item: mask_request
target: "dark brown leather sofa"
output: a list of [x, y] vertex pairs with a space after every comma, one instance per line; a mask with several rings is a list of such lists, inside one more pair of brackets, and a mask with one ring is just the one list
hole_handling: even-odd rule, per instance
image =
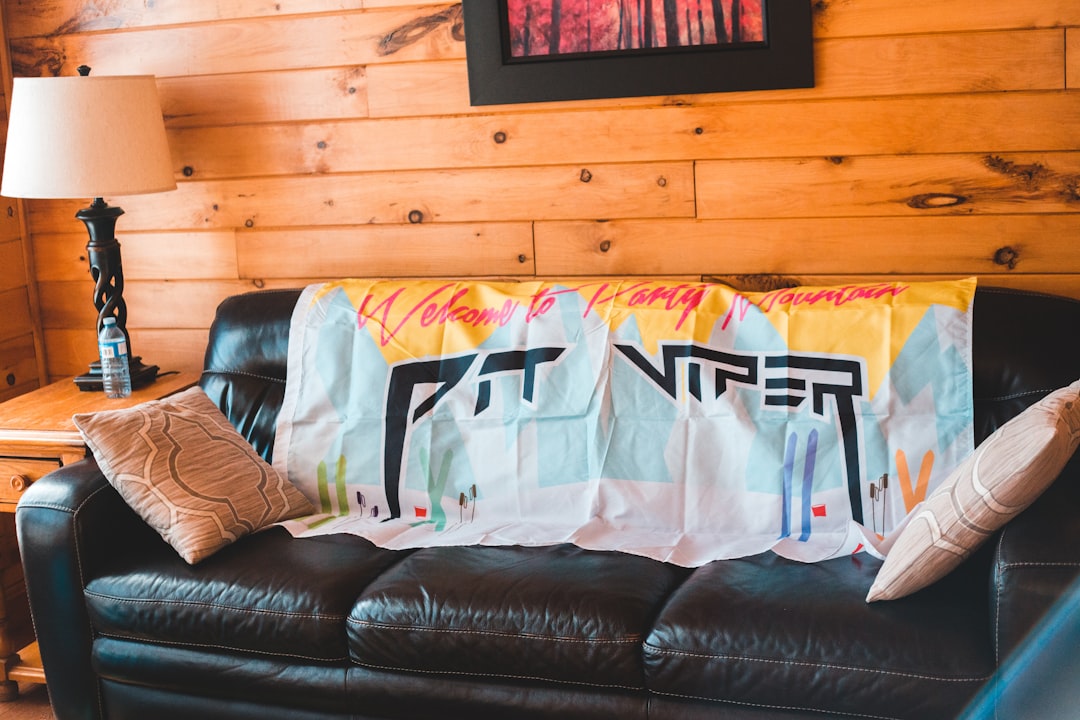
[[[32, 485], [18, 507], [17, 520], [28, 591], [57, 718], [191, 719], [196, 718], [455, 718], [515, 720], [534, 718], [744, 718], [756, 720], [826, 717], [931, 719], [956, 717], [1080, 571], [1080, 460], [1074, 458], [1050, 490], [951, 576], [905, 600], [868, 604], [863, 601], [881, 563], [865, 554], [806, 566], [769, 554], [686, 569], [624, 554], [585, 551], [574, 547], [464, 547], [389, 552], [351, 535], [295, 540], [278, 527], [244, 539], [191, 567], [125, 506], [90, 459], [62, 468]], [[1080, 378], [1080, 302], [980, 287], [974, 308], [974, 387], [977, 441], [1050, 391]], [[289, 316], [299, 291], [267, 291], [229, 298], [219, 308], [206, 354], [202, 387], [263, 456], [269, 458], [284, 385]]]

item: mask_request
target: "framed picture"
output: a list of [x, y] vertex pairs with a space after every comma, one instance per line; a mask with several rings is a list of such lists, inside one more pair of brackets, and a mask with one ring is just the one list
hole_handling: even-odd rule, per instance
[[811, 0], [463, 0], [467, 60], [471, 105], [475, 105], [813, 87], [814, 80]]

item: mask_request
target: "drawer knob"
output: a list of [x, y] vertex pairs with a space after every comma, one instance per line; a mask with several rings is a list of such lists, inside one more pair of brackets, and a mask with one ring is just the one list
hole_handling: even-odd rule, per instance
[[21, 474], [14, 474], [10, 480], [10, 485], [13, 491], [21, 493], [26, 490], [32, 482], [28, 476]]

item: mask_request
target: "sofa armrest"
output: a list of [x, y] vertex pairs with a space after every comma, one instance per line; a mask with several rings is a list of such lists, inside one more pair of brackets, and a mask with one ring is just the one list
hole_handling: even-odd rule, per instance
[[1065, 592], [1080, 573], [1080, 523], [1076, 519], [1080, 511], [1080, 451], [1066, 466], [1052, 486], [1027, 509], [1011, 521], [999, 534], [994, 554], [992, 582], [992, 618], [996, 657], [999, 664], [1018, 646], [1042, 617]]
[[92, 632], [83, 592], [87, 578], [113, 553], [132, 543], [145, 542], [145, 532], [150, 530], [130, 509], [107, 482], [93, 459], [89, 458], [54, 471], [35, 482], [23, 495], [16, 509], [17, 531], [28, 596], [42, 660], [48, 679], [51, 702], [57, 717], [63, 719], [103, 717], [97, 676], [91, 665]]

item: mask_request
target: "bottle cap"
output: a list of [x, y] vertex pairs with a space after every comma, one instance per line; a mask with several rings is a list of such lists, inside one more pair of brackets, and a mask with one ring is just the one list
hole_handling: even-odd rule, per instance
[[115, 325], [116, 322], [115, 317], [109, 316], [111, 317], [106, 317], [103, 321], [103, 325], [106, 326]]

